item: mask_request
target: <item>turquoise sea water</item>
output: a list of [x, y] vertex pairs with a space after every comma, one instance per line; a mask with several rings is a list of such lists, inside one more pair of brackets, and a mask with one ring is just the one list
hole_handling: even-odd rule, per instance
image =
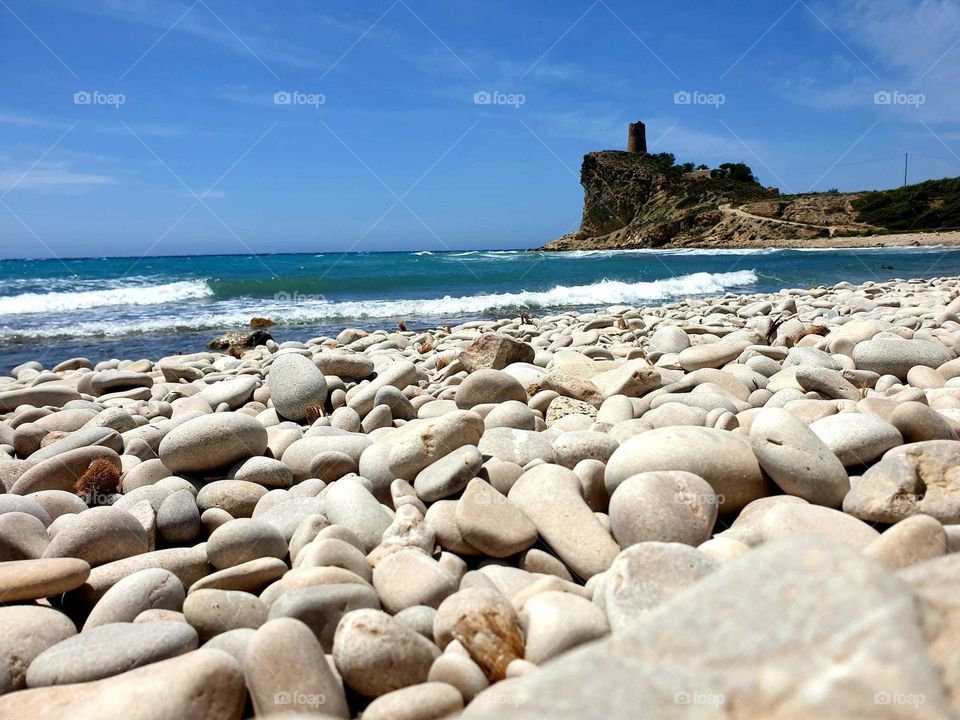
[[791, 287], [900, 278], [960, 275], [960, 249], [930, 248], [869, 249], [865, 250], [737, 250], [528, 252], [498, 251], [219, 256], [0, 261], [0, 371], [32, 358], [49, 365], [79, 354], [96, 361], [112, 357], [135, 358], [201, 350], [206, 341], [221, 331], [245, 326], [253, 316], [269, 317], [279, 325], [270, 331], [280, 341], [333, 333], [346, 326], [393, 327], [402, 318], [410, 329], [466, 320], [511, 317], [522, 309], [535, 316], [569, 309], [586, 310], [615, 305], [653, 305], [687, 297], [770, 291]]

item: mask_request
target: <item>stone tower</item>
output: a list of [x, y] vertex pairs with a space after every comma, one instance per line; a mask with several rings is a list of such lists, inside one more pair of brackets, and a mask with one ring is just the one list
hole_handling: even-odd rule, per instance
[[629, 125], [628, 129], [627, 152], [634, 153], [640, 153], [645, 154], [647, 150], [645, 130], [645, 124], [638, 121]]

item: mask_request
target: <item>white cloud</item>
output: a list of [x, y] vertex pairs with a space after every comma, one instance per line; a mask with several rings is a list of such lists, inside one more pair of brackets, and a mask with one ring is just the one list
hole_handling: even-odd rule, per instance
[[87, 188], [115, 184], [115, 179], [104, 175], [74, 171], [66, 168], [37, 166], [32, 168], [12, 169], [6, 169], [0, 170], [0, 188], [6, 193], [8, 189], [19, 190], [48, 190], [83, 187]]

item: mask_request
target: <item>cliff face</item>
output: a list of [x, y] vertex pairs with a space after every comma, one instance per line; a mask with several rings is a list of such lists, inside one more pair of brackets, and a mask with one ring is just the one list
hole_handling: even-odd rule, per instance
[[852, 206], [852, 195], [827, 194], [781, 197], [753, 183], [727, 179], [692, 177], [659, 165], [648, 155], [615, 151], [601, 151], [585, 155], [581, 169], [581, 183], [584, 188], [584, 205], [580, 229], [544, 246], [546, 250], [648, 248], [671, 246], [741, 246], [763, 240], [824, 237], [837, 233], [863, 234], [874, 229], [856, 221]]

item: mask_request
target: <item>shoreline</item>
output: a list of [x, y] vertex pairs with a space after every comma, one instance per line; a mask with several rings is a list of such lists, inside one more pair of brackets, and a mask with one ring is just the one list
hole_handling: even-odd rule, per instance
[[935, 246], [954, 247], [960, 246], [960, 230], [939, 232], [895, 233], [867, 236], [840, 236], [806, 239], [801, 238], [724, 241], [712, 241], [705, 239], [696, 242], [680, 243], [671, 242], [654, 247], [644, 245], [632, 247], [630, 243], [611, 245], [596, 244], [589, 240], [578, 241], [569, 247], [552, 248], [547, 246], [561, 241], [556, 239], [534, 250], [540, 252], [561, 252], [591, 250], [619, 250], [736, 249], [853, 249], [927, 247]]

